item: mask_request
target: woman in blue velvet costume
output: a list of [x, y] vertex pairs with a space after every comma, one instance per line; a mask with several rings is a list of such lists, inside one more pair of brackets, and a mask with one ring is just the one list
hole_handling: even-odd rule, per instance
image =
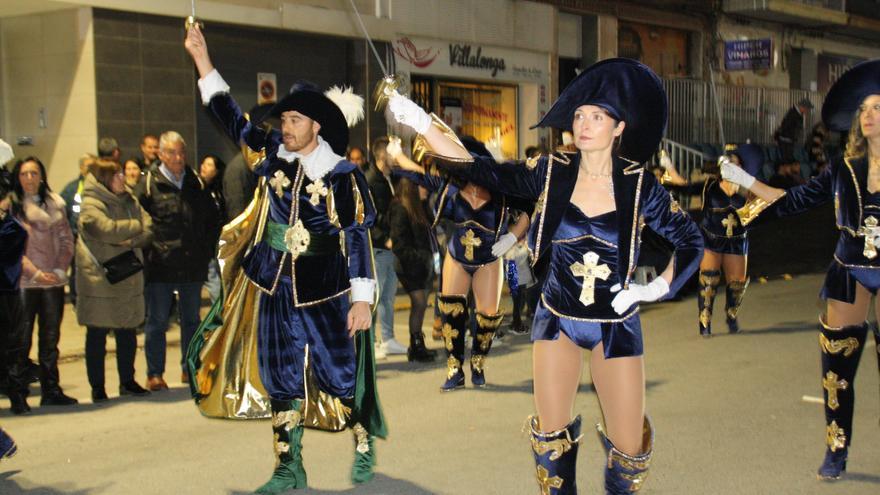
[[[703, 235], [705, 250], [700, 266], [698, 308], [700, 334], [705, 337], [711, 337], [711, 324], [714, 302], [723, 269], [726, 281], [725, 316], [730, 333], [737, 333], [739, 329], [737, 317], [749, 280], [747, 276], [748, 243], [747, 230], [739, 221], [737, 210], [747, 203], [746, 191], [741, 191], [737, 185], [713, 176], [704, 181], [690, 184], [678, 174], [670, 160], [664, 156], [660, 162], [666, 172], [660, 181], [681, 193], [691, 195], [702, 195], [700, 228]], [[726, 150], [731, 160], [752, 175], [757, 174], [763, 164], [763, 153], [757, 145], [752, 144], [726, 145]]]
[[[485, 387], [485, 361], [491, 348], [494, 335], [504, 316], [499, 310], [503, 271], [502, 255], [524, 235], [528, 226], [527, 218], [507, 230], [509, 198], [471, 182], [462, 183], [430, 174], [403, 154], [398, 139], [387, 150], [401, 168], [395, 172], [440, 195], [436, 202], [433, 228], [442, 217], [449, 219], [455, 227], [450, 234], [442, 270], [441, 288], [437, 303], [440, 312], [441, 328], [447, 354], [447, 376], [440, 390], [449, 391], [464, 387], [465, 381], [463, 367], [466, 335], [469, 321], [467, 295], [473, 289], [477, 325], [473, 340], [470, 360], [471, 380], [475, 387]], [[483, 156], [490, 156], [484, 145], [474, 138], [464, 138], [464, 146]]]
[[299, 83], [268, 112], [281, 121], [279, 130], [247, 121], [229, 92], [230, 88], [213, 66], [199, 26], [189, 28], [185, 45], [201, 76], [198, 82], [202, 100], [232, 139], [264, 154], [254, 170], [261, 178], [261, 210], [259, 237], [240, 262], [248, 281], [260, 290], [256, 314], [259, 376], [270, 398], [277, 464], [271, 479], [256, 492], [270, 495], [308, 485], [302, 462], [302, 434], [309, 415], [306, 381], [339, 405], [336, 429], [352, 428], [356, 450], [351, 481], [359, 484], [372, 478], [374, 461], [373, 436], [384, 436], [384, 426], [371, 422], [356, 400], [356, 372], [361, 352], [372, 365], [371, 345], [354, 345], [355, 333], [369, 328], [375, 288], [369, 233], [375, 214], [365, 178], [356, 166], [343, 158], [348, 141], [348, 128], [363, 116], [363, 99], [336, 87], [324, 93], [309, 83]]
[[[764, 202], [755, 212], [767, 207], [778, 216], [792, 215], [834, 200], [836, 220], [840, 235], [820, 296], [826, 301], [826, 314], [820, 318], [820, 343], [826, 422], [826, 453], [817, 475], [822, 480], [838, 479], [845, 472], [849, 446], [852, 440], [852, 424], [854, 400], [854, 381], [861, 354], [866, 342], [868, 327], [867, 319], [871, 298], [880, 288], [880, 260], [877, 256], [877, 246], [880, 241], [880, 111], [880, 59], [859, 64], [843, 74], [827, 93], [822, 112], [822, 119], [829, 130], [848, 133], [848, 142], [843, 156], [832, 161], [830, 167], [804, 185], [786, 191], [770, 187], [756, 180], [742, 169], [722, 163], [722, 176], [749, 189]], [[880, 305], [875, 304], [875, 313], [880, 317]], [[875, 330], [875, 342], [880, 344], [880, 337]]]
[[[505, 194], [537, 201], [528, 239], [533, 261], [549, 256], [549, 266], [532, 329], [535, 402], [538, 414], [528, 418], [538, 481], [543, 494], [576, 494], [575, 465], [581, 426], [580, 415], [572, 419], [585, 348], [591, 350], [590, 367], [606, 425], [598, 429], [608, 456], [605, 462], [605, 488], [608, 493], [630, 493], [642, 487], [651, 460], [653, 431], [645, 412], [645, 384], [642, 334], [638, 304], [674, 295], [697, 268], [704, 247], [698, 227], [642, 165], [656, 150], [666, 126], [667, 97], [659, 78], [647, 67], [631, 59], [608, 59], [583, 71], [562, 93], [539, 125], [573, 131], [577, 152], [560, 152], [521, 162], [499, 164], [486, 157], [470, 154], [437, 128], [419, 107], [404, 97], [394, 96], [388, 105], [395, 118], [424, 136], [442, 167]], [[633, 283], [631, 279], [638, 258], [641, 230], [646, 225], [675, 245], [674, 256], [662, 274], [645, 286]]]

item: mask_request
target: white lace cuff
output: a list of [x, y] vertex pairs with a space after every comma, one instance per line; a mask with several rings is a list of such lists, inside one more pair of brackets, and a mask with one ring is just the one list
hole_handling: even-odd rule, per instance
[[351, 301], [354, 302], [362, 301], [372, 304], [374, 299], [375, 284], [375, 280], [367, 278], [356, 278], [350, 279], [351, 291]]
[[220, 75], [216, 69], [214, 69], [204, 77], [198, 80], [198, 86], [200, 90], [203, 105], [207, 106], [213, 96], [219, 93], [229, 93], [230, 87]]

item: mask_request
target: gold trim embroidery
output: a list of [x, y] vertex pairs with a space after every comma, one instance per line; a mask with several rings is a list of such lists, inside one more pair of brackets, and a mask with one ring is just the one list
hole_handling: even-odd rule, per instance
[[551, 495], [551, 489], [561, 489], [564, 483], [563, 479], [557, 476], [550, 477], [547, 469], [540, 465], [538, 465], [536, 469], [536, 478], [541, 490], [541, 495]]
[[360, 423], [356, 423], [352, 428], [352, 430], [356, 440], [356, 451], [362, 454], [366, 454], [370, 449], [368, 439], [369, 441], [369, 435], [367, 431]]
[[464, 303], [449, 303], [438, 299], [437, 303], [441, 313], [450, 315], [454, 317], [459, 315], [463, 313], [465, 309]]
[[[631, 236], [631, 243], [629, 253], [629, 257], [626, 278], [623, 285], [623, 289], [628, 289], [631, 276], [634, 270], [634, 265], [636, 261], [634, 258], [634, 254], [637, 238], [637, 231], [640, 231], [639, 222], [640, 200], [642, 189], [642, 185], [644, 174], [644, 167], [639, 170], [639, 175], [636, 187], [636, 195], [634, 203], [633, 222], [633, 226]], [[627, 171], [625, 168], [624, 172], [626, 175]]]
[[289, 410], [287, 411], [282, 411], [272, 415], [272, 424], [274, 428], [284, 427], [285, 431], [290, 431], [302, 422], [302, 416], [299, 410]]
[[639, 309], [638, 305], [630, 312], [617, 319], [586, 318], [577, 317], [564, 314], [560, 312], [548, 304], [544, 295], [545, 294], [541, 294], [541, 299], [545, 308], [557, 317], [568, 319], [574, 321], [578, 321], [592, 323], [617, 323], [625, 321], [637, 313]]
[[[475, 227], [488, 233], [495, 233], [495, 230], [488, 228], [477, 222], [473, 220], [467, 220], [467, 221], [460, 223], [453, 224], [457, 227], [464, 228], [470, 226]], [[499, 224], [503, 224], [503, 222], [499, 222]]]
[[581, 236], [565, 239], [552, 240], [551, 242], [555, 244], [564, 244], [577, 242], [584, 239], [591, 239], [602, 244], [612, 248], [617, 248], [617, 245], [595, 236], [591, 234], [587, 234]]
[[478, 341], [480, 350], [483, 352], [488, 352], [490, 348], [494, 334], [494, 332], [485, 332], [483, 333], [478, 333], [476, 336], [476, 340]]
[[837, 425], [836, 421], [833, 420], [826, 428], [826, 444], [832, 452], [846, 448], [846, 435], [844, 430]]
[[453, 356], [449, 356], [447, 360], [447, 379], [451, 379], [454, 375], [460, 372], [461, 368], [460, 369], [461, 363], [458, 359]]
[[855, 189], [858, 201], [859, 215], [857, 225], [861, 225], [863, 222], [863, 204], [861, 195], [860, 188], [857, 178], [850, 162], [850, 158], [844, 158], [845, 165], [846, 165], [851, 175]]
[[470, 358], [471, 365], [473, 369], [477, 372], [482, 373], [484, 370], [484, 362], [487, 355], [479, 354], [473, 354]]
[[849, 337], [845, 339], [839, 339], [835, 340], [829, 339], [821, 332], [819, 336], [820, 347], [825, 354], [838, 354], [842, 352], [844, 357], [849, 357], [859, 348], [859, 341], [854, 337]]
[[486, 315], [477, 311], [476, 317], [478, 326], [485, 329], [489, 329], [493, 330], [498, 328], [501, 323], [504, 315], [500, 313], [495, 315]]
[[544, 213], [546, 209], [550, 179], [552, 175], [553, 161], [554, 163], [555, 155], [548, 155], [547, 164], [547, 169], [542, 192], [538, 199], [543, 198], [539, 210], [540, 218], [538, 221], [538, 226], [534, 252], [531, 263], [533, 267], [537, 263], [540, 253], [540, 249], [545, 217]]

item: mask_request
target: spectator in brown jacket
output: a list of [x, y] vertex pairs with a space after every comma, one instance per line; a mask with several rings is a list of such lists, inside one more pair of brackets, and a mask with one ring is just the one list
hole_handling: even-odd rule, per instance
[[150, 392], [140, 386], [134, 379], [134, 363], [136, 352], [136, 339], [135, 328], [144, 322], [144, 279], [141, 271], [113, 284], [109, 282], [101, 265], [108, 260], [132, 250], [139, 259], [143, 260], [142, 247], [148, 245], [152, 237], [152, 220], [126, 188], [123, 170], [115, 161], [100, 159], [89, 167], [89, 171], [84, 180], [82, 207], [79, 219], [79, 239], [76, 246], [77, 282], [79, 297], [76, 308], [78, 323], [87, 327], [85, 347], [86, 368], [94, 403], [106, 400], [104, 365], [107, 334], [112, 331], [116, 341], [119, 395], [146, 395]]

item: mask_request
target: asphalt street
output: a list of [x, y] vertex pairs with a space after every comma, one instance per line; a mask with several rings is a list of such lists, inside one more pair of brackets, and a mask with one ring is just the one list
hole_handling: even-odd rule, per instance
[[[695, 297], [642, 308], [646, 346], [647, 404], [657, 432], [653, 466], [642, 494], [880, 494], [880, 402], [876, 347], [870, 339], [854, 386], [858, 390], [853, 441], [846, 478], [833, 484], [816, 481], [815, 472], [823, 457], [825, 432], [822, 407], [808, 398], [821, 396], [816, 318], [821, 309], [816, 297], [824, 275], [810, 275], [751, 284], [741, 314], [742, 334], [727, 335], [723, 320], [723, 296], [716, 302], [715, 337], [705, 340], [698, 335]], [[209, 420], [200, 416], [174, 367], [168, 366], [173, 389], [144, 398], [117, 399], [115, 364], [111, 355], [107, 362], [107, 388], [111, 401], [92, 405], [81, 354], [82, 333], [69, 313], [65, 322], [61, 376], [65, 390], [82, 401], [76, 408], [38, 407], [38, 388], [30, 400], [34, 412], [26, 416], [11, 416], [6, 399], [0, 400], [0, 423], [19, 443], [19, 454], [0, 463], [1, 494], [248, 494], [268, 478], [274, 465], [270, 422]], [[488, 388], [441, 393], [445, 358], [430, 365], [409, 364], [403, 356], [392, 356], [378, 364], [381, 399], [390, 428], [389, 438], [376, 444], [379, 461], [375, 481], [355, 488], [348, 480], [354, 445], [351, 434], [306, 431], [303, 450], [310, 488], [300, 493], [415, 494], [537, 494], [529, 442], [522, 429], [526, 416], [533, 412], [529, 337], [508, 335], [487, 360]], [[604, 460], [599, 441], [590, 426], [602, 419], [586, 365], [576, 408], [584, 418], [585, 432], [578, 461], [579, 493], [599, 493]], [[169, 335], [169, 364], [180, 358], [176, 335]], [[406, 343], [405, 310], [396, 316], [398, 339]], [[137, 366], [139, 381], [145, 369], [143, 352], [139, 350]]]

